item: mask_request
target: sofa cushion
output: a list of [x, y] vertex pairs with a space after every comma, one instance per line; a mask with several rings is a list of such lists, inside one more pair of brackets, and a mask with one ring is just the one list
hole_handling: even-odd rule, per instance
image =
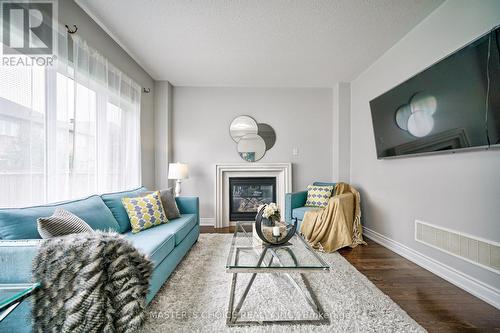
[[130, 198], [122, 198], [123, 205], [128, 215], [133, 233], [137, 233], [143, 230], [151, 228], [169, 222], [165, 215], [165, 214], [160, 197], [160, 192], [156, 191], [148, 195]]
[[303, 207], [296, 208], [292, 210], [292, 218], [296, 218], [299, 220], [303, 220], [304, 215], [306, 211], [322, 209], [324, 208], [312, 207], [307, 207], [305, 206]]
[[332, 195], [332, 192], [334, 188], [333, 186], [324, 186], [308, 185], [307, 190], [307, 198], [305, 206], [312, 207], [325, 207], [328, 205], [329, 199]]
[[148, 229], [142, 231], [138, 233], [133, 233], [131, 230], [124, 235], [129, 240], [142, 252], [151, 258], [155, 267], [162, 262], [165, 257], [185, 238], [197, 223], [197, 214], [182, 214], [179, 218], [171, 220], [167, 223]]
[[161, 263], [175, 247], [175, 236], [170, 229], [164, 229], [164, 227], [168, 225], [164, 224], [157, 227], [141, 231], [140, 233], [132, 233], [132, 231], [126, 232], [125, 237], [140, 251], [149, 256], [153, 263], [154, 268]]
[[53, 204], [40, 206], [22, 208], [6, 209], [0, 209], [0, 238], [5, 239], [41, 239], [37, 229], [37, 219], [40, 217], [49, 216], [53, 214], [56, 208], [60, 208], [68, 211], [74, 214], [83, 220], [94, 230], [108, 230], [119, 231], [119, 226], [113, 215], [99, 196], [95, 195], [84, 199]]
[[[164, 190], [160, 190], [160, 197], [167, 219], [171, 220], [180, 217], [180, 212], [177, 205], [173, 190], [173, 186]], [[153, 191], [147, 191], [143, 193], [145, 194], [145, 195], [153, 193]]]
[[87, 233], [92, 233], [93, 229], [84, 221], [70, 212], [60, 208], [56, 208], [53, 214], [49, 217], [39, 217], [37, 220], [37, 229], [41, 237], [45, 239], [63, 236], [71, 234], [89, 232]]
[[123, 233], [131, 229], [130, 221], [126, 211], [122, 203], [122, 198], [129, 197], [136, 197], [141, 195], [141, 193], [147, 190], [144, 186], [133, 190], [112, 193], [100, 195], [106, 206], [107, 206], [118, 223], [119, 227], [118, 232]]
[[160, 226], [166, 230], [168, 230], [175, 235], [175, 245], [178, 245], [187, 235], [190, 231], [197, 223], [197, 214], [181, 214], [180, 218], [170, 220], [167, 224]]

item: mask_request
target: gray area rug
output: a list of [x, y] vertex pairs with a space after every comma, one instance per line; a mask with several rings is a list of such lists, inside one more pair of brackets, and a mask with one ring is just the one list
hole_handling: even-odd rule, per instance
[[[403, 310], [359, 272], [338, 253], [320, 254], [333, 268], [330, 273], [311, 273], [307, 275], [312, 288], [323, 308], [330, 318], [330, 325], [301, 325], [297, 324], [235, 327], [227, 328], [226, 323], [226, 314], [228, 303], [231, 274], [226, 273], [224, 268], [232, 236], [228, 234], [203, 234], [162, 288], [148, 308], [147, 320], [142, 332], [426, 332], [410, 317]], [[277, 316], [281, 319], [314, 318], [314, 314], [300, 294], [282, 276], [275, 274], [258, 274], [241, 311], [249, 320], [264, 319]], [[236, 299], [238, 300], [251, 274], [239, 274]]]

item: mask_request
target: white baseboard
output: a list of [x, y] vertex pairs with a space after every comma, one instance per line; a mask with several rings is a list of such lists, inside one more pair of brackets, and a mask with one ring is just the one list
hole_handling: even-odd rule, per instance
[[473, 295], [479, 298], [497, 308], [500, 309], [500, 290], [497, 289], [459, 271], [408, 247], [377, 232], [363, 226], [364, 235], [372, 240], [409, 260]]
[[216, 222], [215, 218], [200, 218], [200, 226], [208, 226], [215, 227], [215, 222]]

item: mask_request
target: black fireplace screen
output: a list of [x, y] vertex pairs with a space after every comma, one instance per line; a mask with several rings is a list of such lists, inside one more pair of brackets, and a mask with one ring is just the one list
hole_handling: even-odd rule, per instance
[[229, 179], [230, 191], [230, 221], [247, 221], [254, 220], [259, 206], [263, 204], [267, 204], [272, 202], [276, 202], [276, 178], [272, 177], [233, 177]]

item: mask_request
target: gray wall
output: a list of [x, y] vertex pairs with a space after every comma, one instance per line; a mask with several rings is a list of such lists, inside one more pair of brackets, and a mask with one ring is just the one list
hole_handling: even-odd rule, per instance
[[499, 275], [416, 242], [414, 238], [414, 223], [416, 219], [494, 241], [500, 242], [500, 151], [486, 151], [383, 160], [377, 160], [369, 105], [369, 101], [402, 82], [500, 23], [500, 2], [493, 0], [475, 1], [473, 5], [467, 0], [448, 0], [374, 63], [351, 84], [351, 106], [351, 182], [362, 191], [363, 201], [364, 225], [390, 238], [496, 288], [500, 288]]
[[153, 94], [153, 79], [96, 23], [72, 0], [64, 0], [58, 2], [59, 16], [59, 20], [63, 27], [66, 24], [70, 26], [77, 25], [78, 29], [77, 34], [87, 41], [89, 45], [98, 50], [101, 54], [107, 58], [118, 68], [136, 81], [143, 87], [151, 88], [151, 93], [148, 94], [142, 93], [141, 100], [141, 139], [142, 179], [143, 185], [150, 187], [154, 187], [154, 129]]
[[[305, 189], [308, 184], [316, 180], [331, 180], [333, 159], [331, 146], [332, 138], [332, 89], [328, 88], [214, 88], [192, 87], [174, 87], [173, 92], [172, 138], [173, 142], [173, 162], [189, 163], [191, 177], [182, 184], [183, 194], [200, 196], [201, 218], [214, 218], [215, 163], [245, 163], [236, 152], [236, 144], [229, 135], [229, 126], [234, 117], [241, 115], [253, 116], [257, 122], [267, 123], [274, 128], [277, 138], [275, 146], [267, 152], [261, 162], [293, 162], [293, 190]], [[298, 148], [299, 155], [293, 157], [292, 152], [294, 147]]]
[[171, 161], [172, 151], [172, 123], [172, 97], [173, 87], [168, 81], [155, 81], [154, 111], [155, 158], [155, 188], [167, 188], [170, 184], [168, 178], [168, 166]]
[[332, 90], [333, 94], [333, 136], [332, 140], [333, 160], [333, 180], [336, 182], [350, 182], [350, 133], [351, 129], [350, 122], [351, 104], [350, 93], [351, 92], [350, 83], [340, 82], [335, 85]]

